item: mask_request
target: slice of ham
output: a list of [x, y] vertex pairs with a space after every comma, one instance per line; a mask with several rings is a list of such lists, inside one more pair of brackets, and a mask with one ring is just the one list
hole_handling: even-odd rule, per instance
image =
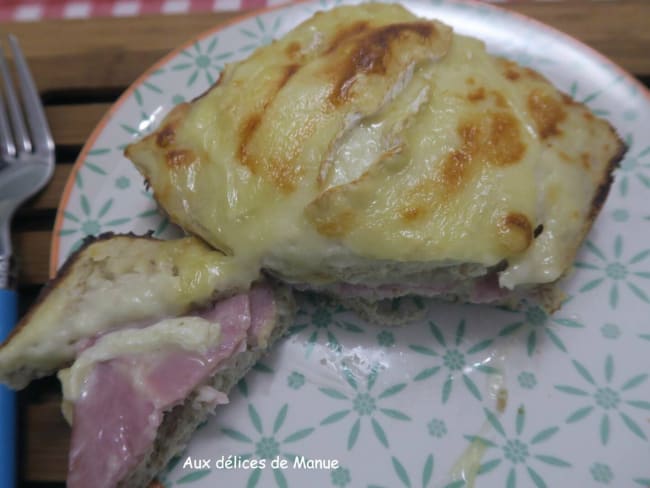
[[268, 286], [258, 285], [254, 285], [249, 293], [250, 303], [251, 325], [248, 337], [249, 345], [253, 347], [266, 347], [268, 336], [275, 323], [276, 315], [276, 310], [274, 304], [274, 298], [272, 290]]
[[111, 488], [115, 486], [118, 480], [122, 479], [133, 465], [131, 461], [142, 455], [153, 442], [156, 428], [160, 423], [160, 412], [156, 410], [152, 401], [140, 393], [121, 369], [111, 362], [98, 364], [88, 378], [83, 397], [75, 404], [74, 423], [72, 435], [67, 486], [72, 488], [83, 487]]
[[500, 288], [498, 273], [492, 272], [475, 279], [473, 288], [469, 300], [473, 303], [488, 303], [500, 300], [508, 296], [512, 291], [501, 287]]
[[154, 440], [165, 411], [183, 402], [188, 395], [217, 372], [224, 361], [245, 350], [250, 336], [256, 341], [256, 333], [262, 330], [258, 323], [263, 319], [275, 316], [275, 304], [272, 293], [267, 287], [258, 285], [250, 294], [240, 294], [218, 302], [209, 309], [199, 312], [200, 317], [221, 324], [220, 345], [204, 354], [178, 349], [169, 349], [161, 352], [119, 357], [97, 364], [86, 379], [83, 393], [75, 405], [67, 487], [72, 488], [113, 488], [143, 459]]

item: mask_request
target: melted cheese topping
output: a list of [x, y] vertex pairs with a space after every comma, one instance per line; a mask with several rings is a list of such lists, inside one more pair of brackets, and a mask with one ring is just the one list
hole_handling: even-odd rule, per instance
[[157, 199], [176, 222], [216, 247], [253, 263], [263, 263], [289, 280], [314, 283], [340, 280], [322, 270], [331, 261], [425, 263], [427, 267], [464, 263], [486, 266], [509, 263], [499, 277], [502, 287], [555, 281], [567, 269], [594, 215], [592, 207], [622, 145], [609, 125], [560, 93], [536, 72], [490, 56], [480, 41], [451, 33], [449, 28], [437, 22], [418, 19], [399, 6], [375, 3], [337, 8], [315, 16], [278, 41], [255, 52], [249, 59], [227, 67], [218, 84], [197, 101], [176, 107], [156, 133], [127, 148], [127, 154], [152, 185]]
[[[450, 51], [436, 66], [416, 76], [431, 75], [430, 100], [409, 126], [399, 134], [400, 146], [397, 152], [388, 151], [359, 178], [347, 184], [337, 186], [320, 195], [306, 210], [319, 232], [339, 238], [356, 254], [390, 260], [411, 260], [451, 262], [473, 262], [492, 265], [527, 248], [532, 238], [531, 220], [535, 218], [536, 186], [534, 173], [539, 154], [539, 144], [535, 139], [520, 106], [501, 95], [505, 82], [478, 41], [457, 36]], [[400, 111], [404, 106], [396, 101], [387, 112]]]
[[439, 23], [418, 19], [400, 6], [379, 4], [344, 8], [316, 15], [279, 41], [258, 50], [246, 61], [227, 67], [218, 84], [191, 106], [181, 105], [174, 110], [158, 132], [127, 148], [127, 153], [150, 182], [157, 198], [173, 219], [225, 252], [262, 257], [269, 249], [304, 233], [303, 210], [324, 185], [323, 177], [329, 174], [330, 153], [358, 121], [379, 111], [407, 85], [415, 67], [439, 58], [445, 54], [451, 40], [451, 29]]

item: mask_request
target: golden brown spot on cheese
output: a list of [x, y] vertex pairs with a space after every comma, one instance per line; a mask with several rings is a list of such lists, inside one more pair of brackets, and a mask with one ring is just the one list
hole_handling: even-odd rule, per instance
[[285, 194], [293, 192], [295, 189], [298, 181], [303, 172], [302, 169], [293, 165], [292, 161], [280, 161], [273, 159], [268, 160], [263, 160], [262, 168], [264, 172], [271, 180], [278, 189]]
[[351, 229], [354, 223], [355, 216], [351, 210], [345, 210], [335, 215], [328, 215], [316, 217], [314, 219], [314, 223], [317, 231], [322, 235], [331, 238], [340, 238], [347, 234]]
[[293, 163], [290, 159], [283, 161], [276, 158], [270, 158], [265, 155], [257, 155], [251, 154], [248, 147], [263, 119], [266, 110], [280, 91], [302, 66], [295, 64], [291, 64], [284, 67], [281, 76], [277, 79], [275, 89], [263, 103], [261, 111], [253, 113], [241, 124], [239, 131], [239, 144], [237, 153], [239, 161], [254, 174], [265, 177], [283, 192], [288, 193], [294, 190], [300, 171], [294, 167]]
[[519, 123], [510, 112], [498, 111], [475, 117], [460, 123], [456, 131], [461, 141], [460, 148], [454, 150], [447, 154], [442, 162], [440, 173], [440, 181], [447, 191], [456, 191], [469, 179], [475, 167], [480, 164], [487, 164], [499, 166], [506, 166], [516, 163], [521, 160], [526, 150], [526, 146], [521, 139]]
[[496, 90], [492, 90], [491, 94], [494, 98], [496, 106], [500, 108], [507, 108], [507, 102], [505, 96], [500, 92]]
[[491, 116], [491, 128], [488, 141], [486, 145], [489, 161], [498, 165], [509, 165], [518, 162], [522, 157], [525, 151], [525, 146], [521, 140], [518, 122], [513, 115], [507, 112], [497, 112]]
[[197, 159], [195, 155], [191, 150], [183, 149], [168, 150], [166, 154], [166, 159], [167, 165], [171, 168], [175, 168], [183, 166], [188, 166], [194, 162]]
[[523, 73], [518, 65], [514, 62], [507, 59], [502, 58], [498, 58], [498, 61], [501, 65], [503, 69], [502, 73], [508, 80], [512, 81], [516, 81], [521, 78]]
[[514, 68], [509, 67], [511, 68], [506, 69], [505, 74], [506, 78], [512, 81], [516, 81], [517, 80], [521, 77], [521, 73], [517, 70]]
[[161, 148], [165, 148], [173, 144], [175, 140], [175, 127], [171, 124], [166, 124], [156, 135], [156, 145]]
[[585, 152], [584, 152], [580, 154], [580, 162], [584, 169], [589, 170], [590, 170], [591, 166], [591, 159], [589, 154]]
[[572, 98], [568, 95], [564, 93], [560, 93], [560, 95], [564, 104], [569, 105], [578, 105], [578, 103]]
[[466, 186], [478, 169], [483, 165], [504, 166], [515, 164], [521, 160], [526, 150], [526, 146], [522, 140], [519, 122], [510, 111], [500, 110], [477, 114], [460, 122], [456, 130], [460, 143], [458, 147], [445, 155], [440, 162], [439, 168], [435, 175], [424, 179], [409, 191], [399, 212], [400, 217], [405, 221], [411, 223], [427, 216], [436, 206]]
[[451, 186], [455, 188], [459, 187], [464, 179], [471, 159], [471, 155], [463, 150], [454, 150], [447, 156], [443, 165], [443, 177], [447, 185]]
[[254, 113], [244, 121], [240, 129], [240, 143], [238, 151], [238, 155], [241, 162], [250, 168], [253, 173], [255, 173], [254, 168], [249, 165], [248, 160], [248, 155], [247, 146], [260, 123], [262, 119], [262, 115], [259, 113]]
[[481, 101], [485, 99], [486, 97], [485, 90], [482, 86], [470, 92], [467, 97], [469, 101], [474, 102]]
[[541, 75], [536, 71], [532, 69], [527, 67], [528, 68], [524, 68], [524, 73], [531, 79], [541, 81], [545, 81], [544, 77]]
[[499, 237], [501, 242], [510, 252], [519, 253], [527, 249], [532, 241], [533, 237], [533, 233], [532, 226], [528, 218], [523, 214], [516, 212], [510, 212], [498, 223]]
[[359, 36], [349, 36], [354, 43], [342, 62], [332, 67], [336, 78], [333, 89], [329, 97], [330, 101], [334, 106], [338, 106], [346, 102], [350, 91], [357, 76], [361, 74], [385, 74], [391, 58], [391, 44], [398, 39], [413, 35], [425, 39], [431, 38], [438, 33], [433, 24], [428, 22], [414, 22], [412, 23], [399, 23], [382, 26], [368, 31], [363, 31]]
[[410, 221], [416, 220], [421, 217], [425, 209], [421, 206], [414, 207], [409, 207], [401, 211], [401, 215], [403, 220]]
[[470, 85], [476, 84], [475, 83], [475, 79], [473, 77], [469, 77], [466, 79], [466, 83]]
[[481, 143], [481, 127], [479, 122], [475, 120], [463, 122], [456, 128], [461, 141], [460, 148], [452, 151], [446, 155], [442, 163], [439, 179], [447, 191], [457, 191], [469, 177], [474, 159], [479, 154]]
[[300, 69], [300, 65], [296, 64], [291, 64], [284, 67], [283, 75], [280, 80], [276, 94], [282, 89], [296, 72]]
[[566, 117], [566, 113], [563, 108], [561, 102], [551, 95], [539, 89], [535, 89], [528, 95], [528, 108], [535, 123], [538, 134], [543, 139], [560, 134], [558, 126]]
[[573, 162], [572, 158], [565, 152], [560, 150], [558, 151], [558, 155], [564, 162], [568, 163], [572, 163]]
[[289, 193], [294, 190], [298, 179], [300, 175], [300, 170], [294, 166], [291, 160], [283, 161], [268, 157], [264, 155], [257, 157], [248, 152], [247, 145], [261, 121], [261, 114], [253, 114], [250, 118], [246, 120], [241, 129], [241, 138], [242, 142], [239, 147], [239, 159], [242, 164], [247, 167], [253, 174], [262, 176], [269, 180], [279, 189], [284, 193]]
[[284, 67], [282, 74], [276, 82], [276, 87], [274, 92], [272, 92], [262, 105], [262, 109], [260, 112], [251, 114], [243, 123], [240, 129], [240, 144], [238, 153], [241, 161], [247, 165], [245, 161], [247, 152], [246, 147], [259, 126], [266, 110], [278, 93], [287, 83], [290, 79], [299, 69], [301, 65], [295, 64], [291, 64]]
[[285, 51], [287, 55], [290, 59], [295, 59], [299, 57], [301, 50], [301, 45], [297, 41], [293, 41], [289, 43], [285, 49]]
[[440, 184], [433, 178], [424, 178], [416, 185], [411, 189], [405, 199], [405, 204], [400, 211], [401, 218], [407, 223], [412, 223], [428, 215], [433, 209], [440, 190]]
[[165, 119], [165, 125], [156, 132], [147, 136], [147, 138], [154, 137], [155, 145], [163, 149], [167, 148], [175, 143], [176, 131], [179, 124], [184, 118], [190, 107], [189, 103], [182, 103], [175, 106]]

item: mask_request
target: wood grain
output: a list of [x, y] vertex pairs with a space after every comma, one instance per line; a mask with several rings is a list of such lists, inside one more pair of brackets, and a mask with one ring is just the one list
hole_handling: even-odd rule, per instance
[[[65, 154], [70, 158], [78, 151], [100, 119], [120, 93], [150, 66], [173, 49], [203, 32], [238, 16], [234, 13], [202, 13], [182, 16], [149, 16], [117, 19], [103, 18], [97, 19], [5, 24], [2, 30], [15, 33], [20, 40], [47, 106], [46, 110], [57, 146], [70, 149]], [[579, 39], [641, 78], [650, 79], [650, 2], [646, 0], [619, 0], [608, 2], [567, 0], [560, 2], [521, 2], [508, 5], [508, 9], [535, 18]], [[20, 395], [22, 424], [21, 475], [24, 482], [59, 482], [62, 487], [66, 472], [69, 431], [59, 412], [60, 395], [49, 385], [44, 395], [42, 383], [38, 382]], [[19, 283], [25, 291], [43, 283], [47, 280], [51, 228], [34, 230], [28, 224], [54, 212], [72, 168], [72, 164], [57, 164], [52, 182], [20, 212], [20, 231], [14, 233], [13, 242], [20, 268]]]
[[[122, 90], [138, 77], [142, 72], [167, 53], [203, 32], [236, 17], [233, 13], [202, 14], [184, 15], [181, 23], [175, 16], [156, 16], [115, 19], [111, 18], [8, 24], [6, 30], [19, 36], [42, 93], [99, 90]], [[581, 40], [604, 54], [630, 72], [645, 76], [650, 75], [650, 58], [647, 54], [650, 43], [650, 3], [646, 0], [619, 0], [614, 4], [610, 2], [589, 2], [588, 7], [583, 1], [514, 3], [509, 9], [542, 21]]]
[[58, 205], [62, 195], [65, 185], [73, 167], [72, 164], [57, 164], [52, 179], [46, 188], [35, 197], [30, 203], [28, 208], [22, 211], [23, 216], [30, 211], [28, 210], [38, 210], [55, 209]]
[[18, 281], [20, 285], [27, 285], [42, 284], [46, 282], [48, 278], [49, 260], [49, 248], [51, 240], [51, 231], [23, 231], [13, 233], [13, 239], [14, 255], [16, 259], [18, 271]]
[[55, 143], [58, 146], [82, 146], [103, 115], [107, 112], [111, 105], [110, 103], [88, 103], [84, 104], [50, 105], [46, 106], [46, 115], [52, 130]]
[[176, 16], [152, 16], [121, 18], [98, 18], [91, 21], [80, 20], [47, 21], [36, 23], [10, 23], [5, 30], [17, 35], [42, 93], [78, 91], [87, 92], [92, 89], [111, 90], [122, 90], [131, 83], [150, 66], [174, 48], [185, 43], [202, 32], [237, 16], [233, 13], [187, 14], [180, 23]]
[[513, 3], [507, 6], [509, 10], [534, 18], [576, 38], [598, 51], [632, 74], [645, 77], [650, 76], [650, 57], [647, 52], [650, 47], [650, 2], [646, 0], [619, 0], [612, 2], [574, 1]]
[[60, 481], [65, 479], [67, 470], [67, 455], [69, 448], [70, 428], [63, 418], [60, 409], [60, 395], [54, 395], [39, 403], [30, 402], [24, 412], [24, 424], [30, 427], [26, 430], [22, 453], [23, 462], [21, 466], [24, 472], [29, 474], [28, 479], [32, 481]]

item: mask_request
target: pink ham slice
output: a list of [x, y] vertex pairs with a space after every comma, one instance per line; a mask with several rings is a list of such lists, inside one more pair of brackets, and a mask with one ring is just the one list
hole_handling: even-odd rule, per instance
[[97, 364], [90, 376], [83, 396], [75, 405], [73, 430], [72, 435], [67, 486], [73, 488], [89, 487], [106, 488], [115, 486], [118, 480], [125, 476], [135, 457], [146, 451], [153, 441], [156, 427], [160, 422], [160, 413], [156, 411], [153, 402], [136, 390], [130, 381], [113, 362]]
[[[180, 403], [196, 388], [216, 372], [223, 361], [246, 349], [248, 336], [256, 337], [254, 331], [260, 329], [259, 322], [275, 315], [275, 306], [272, 293], [267, 287], [258, 285], [248, 294], [240, 294], [219, 302], [209, 309], [200, 313], [201, 317], [221, 323], [221, 336], [219, 346], [203, 355], [181, 350], [174, 350], [156, 354], [149, 353], [135, 356], [120, 357], [98, 364], [89, 376], [81, 397], [75, 404], [67, 487], [72, 488], [113, 488], [142, 459], [152, 444], [165, 411]], [[134, 371], [143, 379], [136, 385]]]
[[263, 336], [270, 326], [271, 328], [275, 322], [275, 316], [276, 312], [274, 298], [272, 290], [267, 286], [259, 285], [255, 285], [249, 293], [250, 304], [251, 324], [248, 336], [249, 345], [253, 347], [259, 346], [258, 339]]

